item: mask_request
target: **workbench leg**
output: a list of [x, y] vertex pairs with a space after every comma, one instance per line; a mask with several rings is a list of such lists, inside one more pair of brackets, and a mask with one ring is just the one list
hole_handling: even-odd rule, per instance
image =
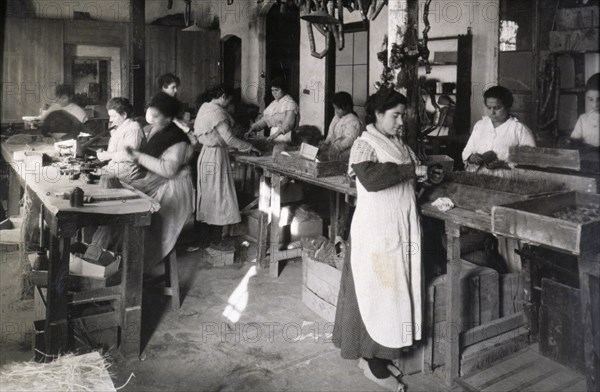
[[446, 221], [445, 228], [447, 239], [447, 277], [446, 286], [447, 294], [445, 340], [445, 368], [446, 382], [448, 386], [452, 386], [455, 379], [459, 376], [460, 366], [460, 316], [462, 313], [460, 297], [460, 276], [461, 272], [460, 245], [460, 225]]
[[579, 260], [580, 289], [582, 310], [582, 320], [584, 344], [584, 358], [587, 389], [589, 392], [596, 391], [600, 391], [600, 255], [596, 252], [587, 252], [580, 255]]
[[523, 292], [523, 308], [529, 329], [529, 335], [530, 343], [535, 343], [539, 341], [539, 318], [540, 298], [539, 285], [540, 287], [539, 270], [539, 266], [534, 257], [534, 253], [530, 246], [526, 245], [521, 252], [521, 260], [523, 275], [523, 281], [524, 285]]
[[69, 263], [70, 255], [69, 251], [70, 239], [63, 237], [57, 237], [54, 233], [50, 240], [50, 260], [48, 268], [48, 285], [46, 303], [45, 347], [44, 353], [49, 356], [56, 356], [65, 352], [69, 346], [69, 335], [67, 318], [68, 310], [67, 284], [69, 272]]
[[269, 214], [270, 208], [271, 192], [269, 180], [264, 172], [260, 177], [259, 194], [259, 216], [257, 242], [258, 249], [257, 250], [257, 263], [259, 267], [264, 269], [268, 268], [269, 262], [267, 258], [268, 236]]
[[144, 227], [124, 226], [123, 241], [123, 260], [124, 276], [125, 282], [121, 284], [122, 292], [121, 300], [124, 302], [121, 305], [121, 351], [124, 356], [135, 355], [140, 356], [140, 346], [142, 306], [143, 280], [144, 238]]
[[7, 217], [20, 215], [20, 208], [21, 192], [22, 188], [17, 175], [14, 168], [9, 168], [9, 176], [7, 208]]
[[271, 193], [270, 216], [271, 233], [270, 242], [270, 258], [269, 271], [271, 277], [278, 277], [279, 273], [279, 252], [281, 244], [280, 231], [279, 227], [281, 211], [281, 176], [273, 173], [271, 181]]
[[330, 218], [329, 237], [330, 241], [335, 241], [336, 236], [339, 235], [340, 229], [340, 202], [338, 193], [333, 191], [329, 191], [330, 205]]

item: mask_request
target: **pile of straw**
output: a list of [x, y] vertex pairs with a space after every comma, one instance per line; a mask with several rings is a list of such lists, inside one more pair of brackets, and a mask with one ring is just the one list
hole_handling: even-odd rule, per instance
[[50, 363], [18, 362], [9, 364], [0, 368], [0, 390], [5, 391], [115, 391], [108, 369], [110, 364], [97, 352], [77, 356], [70, 354], [62, 356]]

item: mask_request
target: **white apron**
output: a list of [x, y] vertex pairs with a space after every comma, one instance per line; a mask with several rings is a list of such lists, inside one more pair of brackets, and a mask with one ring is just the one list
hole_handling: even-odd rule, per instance
[[[391, 348], [398, 348], [412, 345], [414, 340], [421, 340], [422, 312], [421, 232], [413, 181], [407, 181], [378, 192], [367, 192], [357, 178], [357, 207], [353, 218], [351, 230], [351, 265], [361, 317], [371, 338], [380, 345]], [[375, 149], [378, 161], [382, 163], [390, 162], [399, 164], [418, 163], [414, 154], [406, 145], [400, 150], [388, 139], [370, 126], [361, 138]]]

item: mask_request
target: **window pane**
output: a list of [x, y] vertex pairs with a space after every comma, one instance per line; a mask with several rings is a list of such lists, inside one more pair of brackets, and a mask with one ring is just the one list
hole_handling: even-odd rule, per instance
[[353, 73], [353, 88], [352, 92], [353, 98], [355, 105], [360, 106], [364, 106], [366, 102], [368, 95], [368, 67], [365, 65], [354, 66]]
[[513, 51], [532, 50], [532, 44], [535, 19], [535, 1], [511, 0], [501, 0], [500, 19], [500, 51]]
[[352, 94], [352, 65], [347, 65], [345, 66], [336, 66], [336, 73], [335, 77], [336, 85], [336, 92], [341, 91], [345, 91]]
[[368, 62], [368, 31], [362, 31], [354, 33], [354, 64], [357, 65], [357, 64], [366, 65]]
[[353, 62], [353, 49], [354, 45], [353, 40], [353, 33], [347, 33], [344, 35], [345, 41], [344, 49], [340, 51], [336, 49], [336, 65], [351, 65]]

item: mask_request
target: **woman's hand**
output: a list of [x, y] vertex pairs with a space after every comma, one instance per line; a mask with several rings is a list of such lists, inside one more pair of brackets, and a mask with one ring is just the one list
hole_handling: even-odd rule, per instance
[[128, 145], [125, 149], [126, 152], [129, 159], [130, 159], [134, 162], [138, 162], [137, 161], [141, 154], [138, 150], [136, 150], [129, 146]]
[[419, 165], [415, 167], [415, 173], [417, 177], [427, 178], [428, 171], [428, 167], [425, 165]]
[[174, 118], [173, 121], [173, 123], [179, 127], [184, 133], [189, 134], [189, 133], [191, 130], [191, 128], [186, 124], [182, 121], [176, 118]]
[[255, 132], [251, 127], [244, 135], [244, 139], [249, 139], [253, 137]]
[[262, 156], [263, 155], [262, 151], [255, 147], [252, 147], [250, 151], [258, 156]]
[[474, 153], [472, 154], [471, 154], [467, 160], [468, 163], [473, 163], [471, 164], [479, 165], [483, 164], [484, 161], [482, 155], [480, 154]]
[[269, 142], [273, 142], [276, 138], [283, 134], [281, 131], [276, 131], [276, 132], [270, 135], [267, 139]]
[[110, 160], [110, 154], [102, 149], [100, 149], [96, 151], [96, 155], [98, 159], [99, 160], [103, 162], [106, 161]]
[[445, 172], [443, 168], [440, 164], [431, 165], [428, 169], [427, 175], [429, 180], [432, 184], [440, 184], [443, 180], [445, 176]]

